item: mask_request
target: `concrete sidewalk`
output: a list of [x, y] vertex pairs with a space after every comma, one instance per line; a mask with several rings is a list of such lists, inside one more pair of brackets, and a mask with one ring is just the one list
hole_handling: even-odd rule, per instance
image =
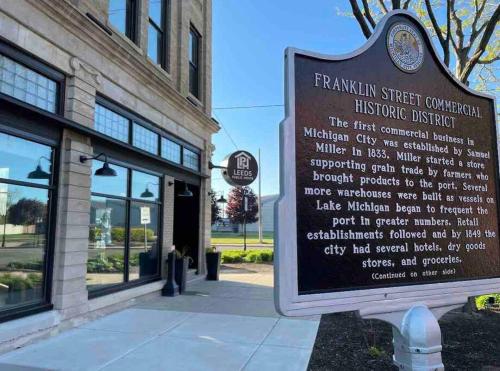
[[180, 370], [213, 371], [260, 370], [306, 370], [319, 324], [319, 317], [291, 319], [281, 317], [273, 310], [272, 267], [249, 264], [226, 269], [218, 282], [200, 281], [188, 287], [188, 292], [184, 295], [173, 298], [158, 297], [135, 306], [101, 318], [53, 337], [0, 356], [0, 370]]

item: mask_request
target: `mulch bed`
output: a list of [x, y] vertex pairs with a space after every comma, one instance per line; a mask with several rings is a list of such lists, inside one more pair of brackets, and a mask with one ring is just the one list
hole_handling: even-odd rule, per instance
[[[315, 344], [309, 364], [309, 371], [323, 370], [327, 371], [340, 370], [398, 370], [392, 363], [392, 330], [390, 325], [378, 320], [363, 320], [356, 317], [353, 312], [346, 313], [323, 315], [320, 324]], [[500, 370], [500, 314], [483, 312], [470, 314], [457, 311], [453, 311], [444, 316], [440, 321], [443, 340], [442, 360], [447, 370]]]

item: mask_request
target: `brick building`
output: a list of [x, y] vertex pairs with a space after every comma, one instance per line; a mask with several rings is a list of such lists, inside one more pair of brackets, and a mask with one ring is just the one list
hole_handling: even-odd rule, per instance
[[210, 136], [220, 128], [211, 117], [211, 0], [6, 0], [0, 2], [0, 323], [0, 351], [7, 350], [32, 338], [96, 315], [122, 307], [144, 295], [156, 295], [163, 285], [165, 252], [174, 244], [192, 258], [190, 269], [200, 275], [205, 272], [204, 251], [210, 240], [210, 205], [207, 196], [210, 186], [208, 163], [212, 146]]

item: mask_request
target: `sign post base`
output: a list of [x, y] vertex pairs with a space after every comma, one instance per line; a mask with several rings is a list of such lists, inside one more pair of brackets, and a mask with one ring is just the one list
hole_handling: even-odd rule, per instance
[[393, 329], [393, 344], [394, 348], [393, 363], [401, 370], [410, 371], [429, 371], [444, 370], [441, 354], [442, 347], [441, 340], [441, 332], [438, 319], [449, 311], [464, 305], [466, 302], [466, 298], [462, 302], [445, 306], [430, 308], [424, 304], [416, 304], [406, 310], [399, 310], [389, 313], [377, 312], [372, 310], [368, 311], [360, 311], [361, 317], [367, 319], [378, 319], [390, 323]]

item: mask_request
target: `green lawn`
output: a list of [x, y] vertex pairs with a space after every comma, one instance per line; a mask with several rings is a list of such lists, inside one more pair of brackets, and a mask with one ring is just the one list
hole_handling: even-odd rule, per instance
[[[211, 244], [243, 244], [243, 233], [219, 232], [212, 232]], [[258, 234], [257, 232], [247, 232], [247, 244], [259, 244]], [[263, 235], [263, 244], [273, 245], [274, 241], [274, 234], [271, 232], [264, 232]]]

